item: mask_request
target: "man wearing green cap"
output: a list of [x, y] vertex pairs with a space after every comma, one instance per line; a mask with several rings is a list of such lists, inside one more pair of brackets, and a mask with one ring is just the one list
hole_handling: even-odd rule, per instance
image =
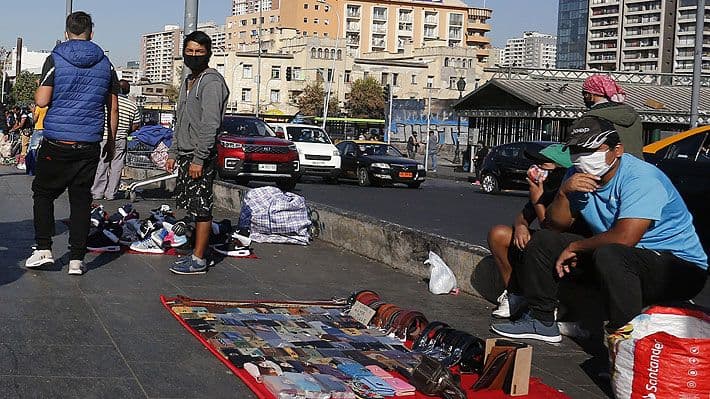
[[[553, 144], [536, 151], [525, 151], [525, 156], [535, 162], [528, 173], [529, 193], [529, 201], [516, 217], [513, 226], [505, 225], [497, 225], [491, 228], [488, 235], [489, 247], [503, 279], [506, 289], [498, 298], [498, 307], [491, 313], [495, 318], [508, 318], [523, 309], [525, 302], [517, 286], [513, 265], [519, 263], [522, 258], [522, 253], [534, 232], [529, 226], [537, 219], [544, 227], [546, 208], [553, 200], [567, 169], [572, 166], [569, 151], [563, 148], [563, 144]], [[582, 232], [583, 228], [577, 228]]]

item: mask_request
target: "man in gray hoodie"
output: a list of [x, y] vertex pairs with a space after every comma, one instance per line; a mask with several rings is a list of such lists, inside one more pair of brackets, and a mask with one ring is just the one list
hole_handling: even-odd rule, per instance
[[192, 256], [181, 258], [169, 269], [176, 274], [205, 274], [208, 266], [207, 251], [212, 219], [213, 195], [212, 185], [216, 172], [215, 168], [216, 150], [215, 140], [225, 112], [229, 92], [223, 77], [215, 70], [208, 67], [211, 51], [211, 38], [202, 31], [194, 31], [185, 37], [183, 44], [183, 58], [185, 64], [192, 72], [182, 84], [178, 100], [174, 138], [166, 165], [167, 172], [171, 172], [177, 167], [178, 175], [175, 191], [177, 206], [186, 210], [194, 218], [196, 223], [194, 248]]

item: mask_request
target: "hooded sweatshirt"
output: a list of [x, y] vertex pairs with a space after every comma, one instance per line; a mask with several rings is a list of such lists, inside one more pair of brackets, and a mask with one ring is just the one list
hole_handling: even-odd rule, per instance
[[57, 45], [52, 52], [51, 56], [54, 63], [54, 80], [51, 103], [44, 121], [44, 136], [50, 139], [83, 142], [98, 142], [102, 140], [105, 120], [105, 110], [106, 98], [110, 91], [113, 76], [111, 64], [101, 48], [93, 42], [86, 40], [69, 40]]
[[178, 99], [175, 128], [172, 145], [169, 152], [172, 159], [176, 156], [192, 156], [192, 164], [203, 165], [204, 161], [213, 156], [216, 151], [215, 141], [226, 109], [226, 103], [229, 95], [229, 91], [222, 75], [214, 69], [208, 68], [197, 78], [189, 92], [187, 91], [188, 85], [187, 81], [183, 82]]
[[638, 114], [631, 106], [624, 104], [612, 102], [606, 102], [595, 105], [582, 116], [593, 116], [601, 118], [613, 123], [619, 135], [620, 140], [624, 147], [624, 152], [643, 160], [643, 132], [642, 123]]

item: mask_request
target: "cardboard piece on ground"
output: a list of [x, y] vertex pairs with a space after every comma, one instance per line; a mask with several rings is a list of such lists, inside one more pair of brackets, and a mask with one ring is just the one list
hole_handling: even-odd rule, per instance
[[[511, 373], [513, 377], [505, 379], [511, 381], [509, 389], [504, 388], [504, 391], [511, 396], [520, 396], [527, 395], [529, 390], [530, 373], [531, 369], [532, 353], [532, 347], [525, 344], [525, 347], [517, 348], [515, 354], [514, 362]], [[486, 339], [486, 342], [484, 364], [488, 361], [488, 357], [494, 347], [499, 340], [498, 338]]]

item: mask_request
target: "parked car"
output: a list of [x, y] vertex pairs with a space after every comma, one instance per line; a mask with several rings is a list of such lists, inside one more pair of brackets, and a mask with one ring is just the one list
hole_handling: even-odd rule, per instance
[[266, 123], [259, 119], [251, 117], [225, 117], [222, 130], [217, 139], [217, 169], [220, 177], [224, 179], [234, 179], [242, 184], [246, 184], [251, 180], [276, 182], [277, 186], [284, 190], [291, 190], [295, 187], [300, 176], [299, 156], [296, 146], [293, 142], [277, 137], [274, 131]]
[[396, 148], [383, 142], [371, 141], [348, 140], [336, 144], [342, 158], [341, 168], [342, 170], [341, 177], [347, 179], [356, 179], [361, 187], [362, 186], [402, 183], [411, 188], [418, 188], [425, 179], [426, 172], [422, 164], [414, 160], [407, 158]]
[[705, 203], [710, 196], [710, 126], [704, 126], [680, 133], [648, 145], [643, 148], [645, 160], [655, 165], [667, 175], [678, 190], [693, 216], [694, 224], [707, 253], [710, 242], [710, 214], [707, 210]]
[[534, 142], [520, 142], [505, 144], [492, 148], [486, 156], [483, 162], [479, 176], [482, 190], [487, 193], [495, 193], [507, 189], [520, 189], [525, 190], [529, 187], [526, 178], [528, 169], [534, 162], [525, 156], [525, 151], [532, 153], [536, 153], [543, 148], [556, 142], [536, 141]]
[[294, 142], [298, 150], [299, 156], [301, 175], [318, 176], [322, 177], [329, 182], [336, 182], [341, 170], [341, 157], [339, 152], [332, 142], [326, 131], [317, 126], [298, 124], [275, 123], [271, 125], [277, 136]]

